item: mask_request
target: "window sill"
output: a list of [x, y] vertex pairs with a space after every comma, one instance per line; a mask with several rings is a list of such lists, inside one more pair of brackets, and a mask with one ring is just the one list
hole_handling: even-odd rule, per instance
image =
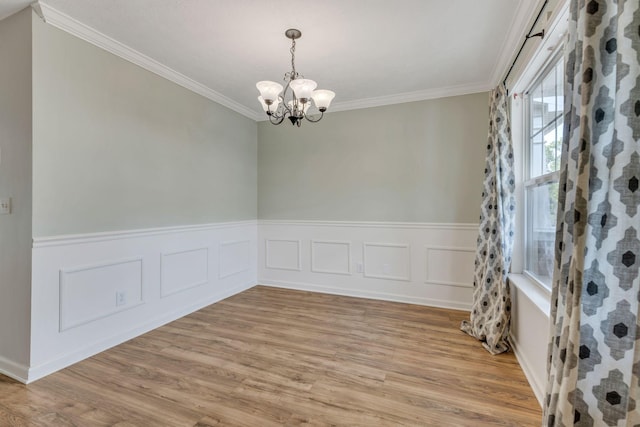
[[523, 274], [509, 274], [508, 279], [509, 283], [511, 284], [524, 294], [539, 310], [548, 317], [550, 313], [550, 305], [551, 295], [550, 291], [543, 287], [527, 276]]

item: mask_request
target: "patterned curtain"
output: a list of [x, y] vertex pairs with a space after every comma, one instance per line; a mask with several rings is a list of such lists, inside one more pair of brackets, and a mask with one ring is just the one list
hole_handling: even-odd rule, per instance
[[638, 321], [640, 246], [639, 234], [640, 176], [640, 9], [638, 0], [571, 0], [568, 43], [566, 49], [565, 125], [561, 166], [555, 268], [553, 281], [549, 370], [544, 416], [547, 426], [640, 426], [640, 338]]
[[481, 341], [486, 350], [493, 354], [498, 354], [509, 350], [508, 340], [511, 304], [509, 288], [506, 280], [511, 260], [513, 241], [513, 227], [515, 208], [514, 190], [515, 182], [513, 167], [513, 149], [512, 145], [507, 90], [501, 85], [491, 92], [488, 144], [482, 198], [479, 233], [475, 261], [473, 302], [470, 320], [462, 322], [461, 330]]

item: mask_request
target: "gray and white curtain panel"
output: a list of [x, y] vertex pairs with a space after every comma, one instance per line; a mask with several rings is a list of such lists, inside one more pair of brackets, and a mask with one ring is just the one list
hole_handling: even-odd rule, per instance
[[565, 50], [567, 84], [565, 88], [565, 125], [562, 153], [552, 299], [548, 382], [544, 413], [544, 426], [640, 426], [640, 351], [638, 313], [640, 294], [640, 186], [640, 9], [639, 0], [571, 0], [568, 40]]
[[511, 301], [507, 278], [512, 253], [515, 206], [514, 191], [515, 180], [513, 168], [513, 149], [512, 145], [507, 90], [502, 84], [491, 92], [488, 142], [486, 164], [484, 175], [479, 233], [475, 258], [473, 302], [470, 320], [462, 322], [461, 330], [481, 341], [486, 350], [493, 354], [498, 354], [509, 350], [508, 339], [510, 320]]

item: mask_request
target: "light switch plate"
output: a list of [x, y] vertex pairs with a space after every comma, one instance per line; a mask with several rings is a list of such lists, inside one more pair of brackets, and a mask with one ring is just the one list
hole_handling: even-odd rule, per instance
[[0, 215], [10, 214], [11, 212], [11, 198], [0, 198]]

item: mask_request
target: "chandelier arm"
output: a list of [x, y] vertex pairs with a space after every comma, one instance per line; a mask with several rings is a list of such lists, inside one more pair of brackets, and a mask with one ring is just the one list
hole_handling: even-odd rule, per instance
[[268, 114], [268, 116], [276, 119], [280, 119], [284, 117], [284, 114], [280, 113], [277, 112], [279, 111], [275, 111], [270, 114]]
[[285, 115], [281, 113], [279, 113], [282, 109], [279, 104], [278, 107], [271, 111], [271, 106], [269, 106], [269, 111], [268, 109], [267, 115], [271, 118], [279, 119]]
[[[282, 116], [275, 116], [273, 114], [268, 116], [269, 120], [271, 124], [278, 125], [282, 123], [285, 117], [284, 113]], [[276, 119], [274, 122], [274, 116], [275, 118]]]
[[[286, 85], [281, 95], [279, 95], [281, 105], [285, 106], [285, 110], [289, 110], [289, 109], [285, 101], [287, 94], [287, 93], [290, 88], [290, 81], [292, 80], [288, 80]], [[291, 90], [292, 94], [292, 96], [295, 101], [295, 95], [293, 91], [294, 90]]]
[[313, 123], [317, 123], [318, 122], [323, 118], [324, 112], [321, 112], [319, 117], [317, 119], [313, 119], [311, 118], [305, 114], [304, 116], [306, 120]]

